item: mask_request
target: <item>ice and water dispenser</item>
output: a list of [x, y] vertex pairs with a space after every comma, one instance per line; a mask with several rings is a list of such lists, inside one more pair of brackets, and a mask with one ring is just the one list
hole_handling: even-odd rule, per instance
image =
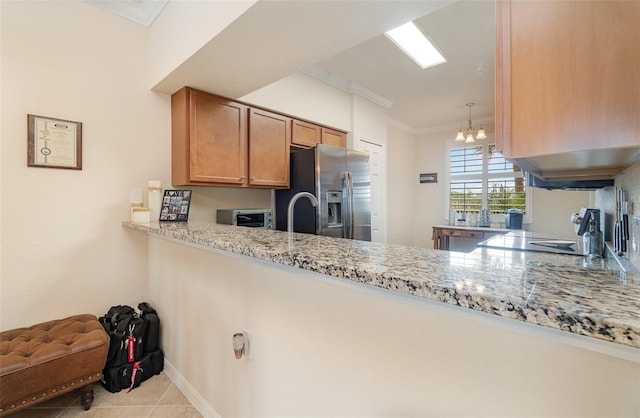
[[327, 227], [336, 227], [342, 225], [342, 191], [327, 191], [327, 203], [328, 207], [327, 212], [328, 216]]

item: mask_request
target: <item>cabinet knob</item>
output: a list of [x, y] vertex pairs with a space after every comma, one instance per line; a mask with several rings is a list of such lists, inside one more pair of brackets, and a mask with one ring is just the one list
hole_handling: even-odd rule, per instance
[[242, 176], [241, 175], [240, 180], [245, 180], [246, 178], [246, 176]]
[[254, 177], [253, 175], [250, 180], [253, 181], [257, 180], [256, 179], [255, 175]]

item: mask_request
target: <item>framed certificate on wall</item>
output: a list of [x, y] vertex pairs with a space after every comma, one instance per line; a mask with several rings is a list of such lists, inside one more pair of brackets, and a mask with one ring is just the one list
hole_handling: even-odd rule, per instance
[[28, 114], [28, 148], [27, 152], [28, 166], [74, 169], [82, 170], [82, 124], [83, 123]]

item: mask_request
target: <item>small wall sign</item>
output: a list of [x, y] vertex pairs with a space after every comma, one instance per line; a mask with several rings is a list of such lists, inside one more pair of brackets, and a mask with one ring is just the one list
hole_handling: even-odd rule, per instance
[[74, 169], [82, 170], [82, 123], [71, 121], [51, 118], [28, 114], [28, 148], [27, 152], [28, 166]]
[[437, 183], [437, 173], [422, 173], [419, 175], [419, 179], [420, 183]]

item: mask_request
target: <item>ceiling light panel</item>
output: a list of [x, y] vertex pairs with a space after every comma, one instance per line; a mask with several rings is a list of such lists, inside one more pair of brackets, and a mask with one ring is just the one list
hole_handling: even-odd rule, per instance
[[443, 56], [413, 22], [409, 22], [403, 25], [385, 33], [386, 36], [395, 43], [397, 47], [410, 57], [423, 69], [444, 63], [446, 60]]

